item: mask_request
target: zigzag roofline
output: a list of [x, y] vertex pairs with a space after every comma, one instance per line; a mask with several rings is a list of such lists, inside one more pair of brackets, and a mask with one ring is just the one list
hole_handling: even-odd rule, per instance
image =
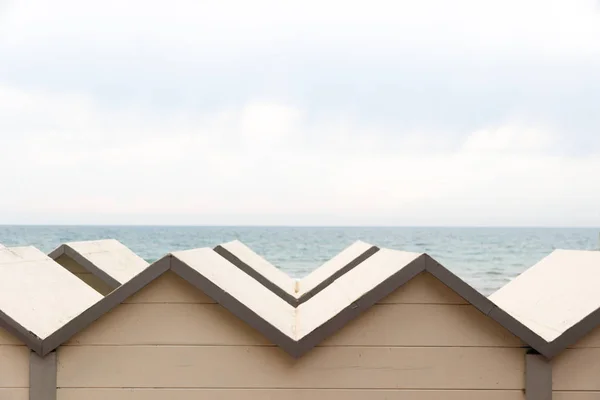
[[[214, 282], [212, 262], [229, 263], [212, 250], [206, 248], [168, 254], [113, 291], [44, 339], [39, 338], [0, 310], [0, 325], [38, 354], [43, 356], [54, 350], [103, 315], [110, 311], [168, 271], [172, 271], [220, 304], [294, 357], [300, 357], [382, 299], [407, 283], [420, 273], [428, 272], [480, 311], [498, 323], [540, 354], [550, 359], [580, 339], [600, 324], [600, 310], [596, 310], [552, 341], [548, 342], [426, 254], [416, 255], [405, 264], [392, 267], [398, 269], [331, 315], [325, 315], [326, 319], [312, 330], [298, 337], [284, 332], [277, 326], [278, 310], [297, 310], [258, 283], [253, 284], [254, 290], [259, 290], [261, 296], [270, 295], [282, 304], [264, 304], [251, 300], [244, 301], [235, 296], [241, 290], [245, 299], [252, 299], [256, 292], [244, 292], [245, 286], [236, 288], [232, 282], [236, 279], [222, 279], [220, 285]], [[313, 309], [319, 309], [327, 299], [327, 293], [335, 293], [335, 286], [331, 286], [302, 306], [312, 304]], [[344, 275], [344, 280], [356, 279], [358, 272]], [[194, 252], [198, 254], [195, 259], [183, 256]], [[246, 276], [246, 283], [253, 283], [252, 278]], [[237, 271], [244, 276], [244, 272], [232, 266]]]
[[[356, 242], [353, 246], [357, 244], [364, 244], [365, 248], [359, 254], [355, 256], [349, 261], [331, 270], [325, 275], [312, 287], [308, 290], [304, 291], [296, 291], [287, 290], [264, 274], [258, 268], [243, 260], [239, 254], [236, 254], [226, 247], [228, 243], [216, 246], [214, 250], [228, 261], [253, 278], [293, 307], [297, 307], [310, 299], [333, 283], [337, 279], [345, 274], [366, 260], [380, 250], [377, 246], [368, 245], [363, 242]], [[319, 272], [328, 262], [332, 262], [349, 250], [353, 247], [350, 246], [312, 272], [309, 276], [299, 280], [294, 280], [282, 272], [285, 276], [289, 278], [291, 285], [302, 287], [303, 282], [315, 272]], [[257, 254], [253, 253], [254, 256], [264, 262], [263, 268], [268, 268], [274, 270], [271, 272], [280, 272], [278, 268], [272, 265]]]
[[[115, 307], [165, 273], [170, 270], [207, 295], [294, 357], [298, 358], [327, 338], [382, 299], [407, 283], [420, 273], [427, 272], [431, 274], [483, 313], [499, 323], [541, 354], [550, 357], [552, 353], [548, 343], [499, 308], [469, 285], [426, 254], [422, 254], [391, 276], [350, 304], [317, 328], [297, 341], [284, 333], [262, 317], [254, 310], [230, 294], [227, 289], [219, 286], [175, 255], [170, 254], [157, 261], [137, 276], [111, 293], [43, 341], [37, 341], [33, 347], [30, 340], [27, 344], [36, 352], [43, 356], [52, 351]], [[22, 331], [16, 335], [22, 339]]]

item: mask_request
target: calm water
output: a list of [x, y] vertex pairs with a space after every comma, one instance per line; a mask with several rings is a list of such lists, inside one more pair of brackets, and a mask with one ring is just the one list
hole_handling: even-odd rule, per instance
[[210, 246], [235, 239], [239, 239], [294, 277], [302, 277], [358, 239], [383, 247], [427, 253], [486, 295], [491, 293], [556, 248], [598, 250], [600, 229], [558, 228], [357, 228], [295, 227], [136, 227], [0, 226], [0, 242], [6, 246], [33, 245], [47, 253], [63, 242], [109, 238], [117, 239], [150, 262], [171, 251]]

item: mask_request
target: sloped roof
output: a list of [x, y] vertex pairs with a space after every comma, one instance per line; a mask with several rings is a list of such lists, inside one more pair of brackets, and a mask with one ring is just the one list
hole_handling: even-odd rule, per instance
[[422, 272], [429, 272], [482, 312], [497, 321], [507, 329], [537, 350], [543, 353], [546, 342], [496, 306], [490, 301], [427, 255], [386, 249], [380, 250], [309, 300], [297, 307], [293, 306], [211, 249], [204, 248], [172, 253], [157, 261], [128, 282], [119, 287], [43, 341], [41, 355], [45, 355], [167, 271], [171, 270], [216, 301], [294, 357], [301, 356], [380, 300]]
[[[172, 253], [153, 263], [104, 298], [33, 247], [0, 251], [0, 323], [42, 356], [51, 351], [170, 269], [212, 298], [294, 357], [299, 357], [385, 297], [421, 273], [428, 272], [480, 311], [497, 322], [541, 354], [551, 358], [560, 350], [555, 341], [550, 342], [542, 336], [547, 334], [519, 315], [516, 319], [514, 309], [507, 313], [500, 305], [491, 301], [427, 255], [386, 249], [380, 249], [348, 271], [302, 304], [292, 305], [213, 250], [205, 248]], [[562, 333], [572, 339], [575, 332], [583, 332], [581, 325], [586, 327], [585, 333], [599, 322], [598, 311], [593, 312]], [[16, 263], [27, 264], [25, 268], [8, 268]], [[587, 307], [577, 315], [583, 315], [594, 307]], [[7, 291], [11, 286], [11, 282], [16, 282], [14, 287]], [[48, 271], [39, 272], [49, 266]]]
[[548, 355], [553, 356], [581, 338], [600, 323], [600, 255], [600, 251], [556, 250], [490, 296], [491, 300], [513, 317], [529, 328], [549, 343]]
[[63, 244], [49, 254], [50, 258], [56, 259], [64, 254], [71, 258], [84, 268], [113, 288], [117, 287], [128, 281], [150, 265], [135, 253], [118, 241], [113, 239], [107, 239], [105, 240], [71, 242]]
[[310, 299], [337, 279], [377, 252], [380, 248], [358, 240], [305, 277], [298, 280], [292, 278], [239, 241], [235, 240], [218, 246], [214, 250], [226, 259], [293, 306], [297, 306]]
[[9, 331], [20, 338], [34, 350], [38, 350], [42, 341], [102, 298], [102, 296], [43, 253], [33, 247], [2, 247], [0, 251], [0, 324]]

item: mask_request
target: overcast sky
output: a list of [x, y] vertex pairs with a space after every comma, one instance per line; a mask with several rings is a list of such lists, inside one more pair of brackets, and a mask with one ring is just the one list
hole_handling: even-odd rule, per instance
[[12, 1], [0, 0], [0, 223], [55, 224], [452, 225], [600, 226], [600, 3], [596, 1], [461, 0], [381, 1], [280, 1]]

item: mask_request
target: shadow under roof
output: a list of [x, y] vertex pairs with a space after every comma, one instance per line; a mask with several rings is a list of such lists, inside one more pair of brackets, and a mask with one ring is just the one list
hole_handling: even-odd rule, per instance
[[105, 240], [71, 242], [63, 244], [49, 254], [51, 258], [56, 259], [63, 254], [71, 258], [84, 268], [113, 288], [117, 287], [128, 281], [148, 267], [148, 263], [127, 247], [118, 241], [113, 239], [107, 239]]

